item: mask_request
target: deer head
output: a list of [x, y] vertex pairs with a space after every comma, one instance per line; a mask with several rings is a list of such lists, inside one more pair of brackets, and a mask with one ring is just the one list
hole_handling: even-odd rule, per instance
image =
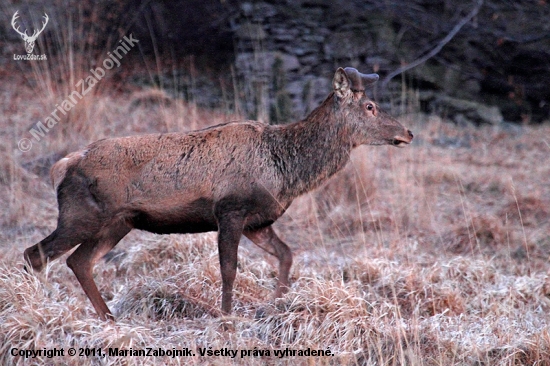
[[44, 21], [40, 30], [35, 30], [31, 36], [27, 35], [27, 29], [25, 32], [21, 32], [16, 24], [16, 20], [18, 17], [18, 11], [16, 11], [12, 18], [11, 24], [13, 28], [17, 33], [21, 35], [25, 43], [25, 49], [28, 54], [32, 53], [36, 40], [38, 36], [44, 29], [47, 24], [49, 19], [47, 14], [44, 15], [45, 21]]
[[403, 147], [411, 142], [413, 138], [413, 134], [407, 129], [402, 126], [397, 120], [379, 109], [378, 105], [367, 96], [365, 91], [368, 86], [376, 82], [380, 77], [376, 74], [363, 74], [352, 68], [348, 67], [344, 69], [339, 68], [334, 76], [333, 83], [334, 93], [337, 99], [337, 105], [345, 114], [348, 126], [354, 131], [353, 136], [353, 146], [366, 145], [383, 145], [387, 144], [399, 147]]

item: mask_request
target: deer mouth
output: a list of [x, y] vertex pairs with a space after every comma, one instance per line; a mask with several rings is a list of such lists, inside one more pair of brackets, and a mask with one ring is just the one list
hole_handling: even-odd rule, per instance
[[408, 137], [399, 136], [395, 136], [394, 138], [390, 140], [390, 144], [393, 146], [398, 147], [405, 147], [405, 145], [410, 144], [413, 138], [413, 134], [408, 130], [407, 131]]
[[403, 138], [399, 137], [394, 137], [390, 142], [392, 146], [399, 147], [404, 147], [411, 142], [412, 139], [407, 140]]

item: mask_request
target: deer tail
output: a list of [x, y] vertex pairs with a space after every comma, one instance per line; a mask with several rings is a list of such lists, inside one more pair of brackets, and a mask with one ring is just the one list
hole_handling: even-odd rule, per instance
[[52, 185], [55, 191], [64, 179], [69, 168], [75, 165], [79, 162], [81, 158], [85, 156], [85, 151], [77, 151], [69, 154], [55, 163], [52, 167], [50, 171], [50, 176]]

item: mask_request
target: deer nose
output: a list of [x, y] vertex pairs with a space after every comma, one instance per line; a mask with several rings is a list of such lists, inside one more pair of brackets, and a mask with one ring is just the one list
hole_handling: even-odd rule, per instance
[[414, 137], [413, 133], [409, 130], [407, 130], [408, 134], [411, 139]]

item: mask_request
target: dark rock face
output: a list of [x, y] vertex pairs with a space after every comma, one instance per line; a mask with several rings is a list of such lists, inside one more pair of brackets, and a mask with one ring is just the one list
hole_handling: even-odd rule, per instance
[[489, 106], [475, 101], [459, 99], [447, 96], [443, 94], [432, 94], [426, 93], [422, 98], [423, 101], [428, 101], [433, 108], [431, 111], [450, 119], [459, 125], [471, 123], [476, 125], [485, 124], [490, 124], [494, 125], [503, 122], [503, 117], [498, 107], [494, 106]]
[[[349, 65], [367, 72], [376, 71], [383, 77], [403, 64], [411, 62], [432, 49], [470, 9], [473, 4], [459, 4], [443, 1], [405, 1], [368, 3], [357, 1], [304, 1], [298, 2], [274, 1], [242, 3], [230, 22], [236, 46], [236, 70], [247, 82], [262, 86], [268, 105], [280, 91], [274, 91], [270, 81], [273, 77], [272, 64], [279, 57], [282, 61], [282, 72], [287, 81], [286, 91], [291, 99], [293, 116], [303, 116], [324, 94], [314, 92], [328, 85], [328, 79], [324, 79], [336, 66]], [[478, 124], [504, 121], [521, 122], [540, 122], [549, 118], [550, 104], [550, 27], [545, 19], [550, 15], [550, 7], [544, 3], [506, 4], [496, 1], [485, 1], [479, 15], [468, 23], [440, 53], [420, 66], [407, 72], [404, 79], [410, 89], [430, 92], [434, 97], [418, 101], [424, 111], [435, 111], [448, 116], [459, 123], [469, 121]], [[388, 90], [377, 90], [378, 97], [400, 101], [402, 78], [398, 77], [389, 84]]]
[[[79, 8], [63, 9], [57, 1], [44, 1], [41, 9], [24, 8], [20, 11], [33, 14], [46, 11], [54, 20], [73, 16], [73, 22], [84, 30], [74, 35], [76, 44], [84, 44], [102, 57], [116, 39], [115, 34], [132, 33], [139, 39], [142, 53], [159, 58], [168, 66], [163, 75], [155, 75], [166, 90], [177, 87], [176, 93], [205, 106], [239, 110], [250, 117], [279, 123], [302, 117], [328, 93], [331, 77], [338, 66], [352, 66], [363, 72], [378, 72], [382, 79], [403, 65], [409, 64], [431, 51], [472, 8], [476, 0], [461, 2], [445, 0], [404, 0], [368, 2], [361, 0], [265, 0], [261, 1], [213, 0], [187, 0], [136, 2], [127, 0], [109, 4], [86, 2]], [[505, 2], [497, 0], [485, 0], [478, 15], [465, 25], [441, 51], [424, 63], [393, 79], [385, 90], [376, 84], [371, 92], [380, 101], [404, 106], [419, 105], [423, 111], [447, 111], [462, 120], [484, 123], [486, 119], [445, 107], [449, 98], [480, 103], [486, 108], [497, 107], [505, 122], [539, 122], [550, 119], [550, 7], [546, 1]], [[5, 46], [10, 52], [20, 47], [21, 39], [14, 30], [6, 29]], [[51, 22], [45, 31], [44, 39], [54, 38], [51, 34], [67, 34], [64, 22]], [[62, 45], [50, 48], [51, 52], [66, 53]], [[4, 13], [0, 18], [8, 25], [12, 14]], [[431, 93], [433, 97], [421, 99], [413, 95]]]

